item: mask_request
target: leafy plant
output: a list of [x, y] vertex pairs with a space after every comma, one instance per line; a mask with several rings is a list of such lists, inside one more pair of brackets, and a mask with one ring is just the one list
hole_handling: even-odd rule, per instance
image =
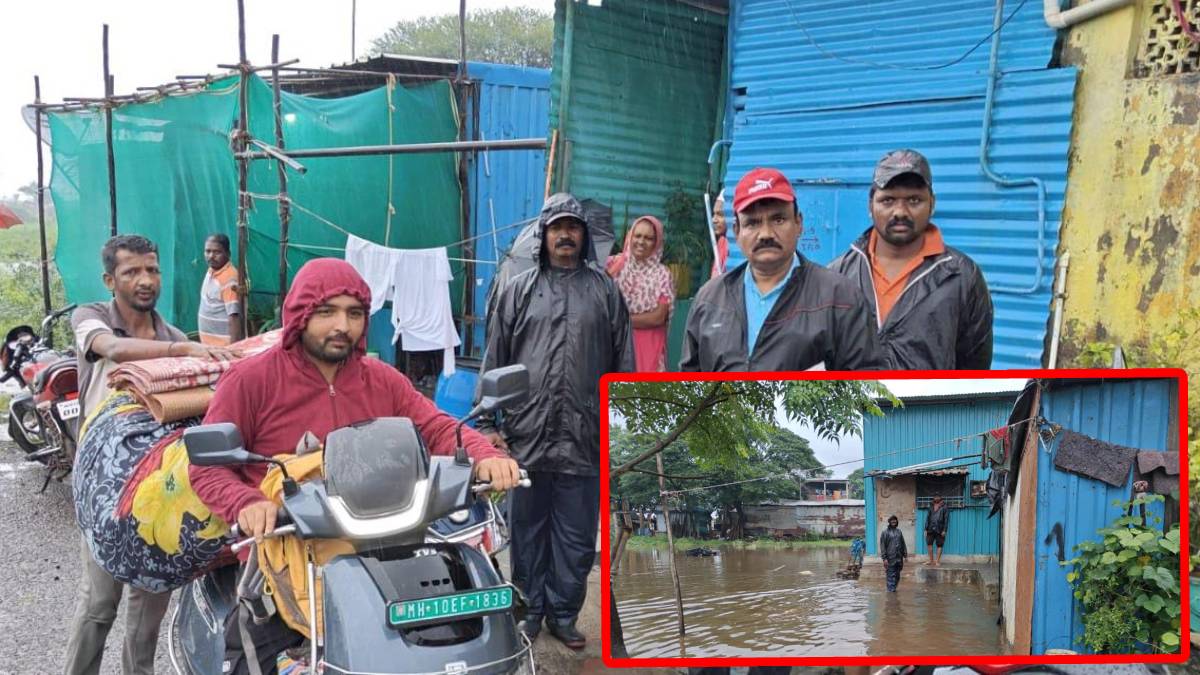
[[685, 265], [690, 271], [691, 277], [697, 280], [707, 278], [706, 272], [712, 263], [711, 245], [707, 233], [706, 219], [701, 198], [693, 192], [686, 191], [682, 184], [676, 183], [664, 203], [664, 240], [663, 263]]
[[1113, 502], [1125, 507], [1125, 514], [1100, 531], [1101, 541], [1086, 541], [1076, 546], [1077, 556], [1060, 564], [1075, 568], [1066, 575], [1082, 608], [1084, 632], [1083, 643], [1096, 653], [1135, 653], [1149, 649], [1155, 652], [1177, 652], [1180, 644], [1181, 593], [1178, 575], [1179, 531], [1177, 526], [1164, 533], [1156, 524], [1161, 523], [1161, 517], [1148, 524], [1137, 513], [1143, 506], [1164, 500], [1161, 495], [1145, 495], [1126, 502]]

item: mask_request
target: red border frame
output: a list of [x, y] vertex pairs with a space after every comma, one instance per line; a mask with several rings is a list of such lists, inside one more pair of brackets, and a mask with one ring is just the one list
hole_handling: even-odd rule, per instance
[[[1191, 656], [1188, 570], [1189, 546], [1187, 454], [1188, 432], [1187, 409], [1187, 373], [1178, 368], [1134, 369], [1049, 369], [946, 371], [772, 372], [750, 373], [609, 373], [600, 379], [601, 411], [601, 462], [600, 491], [602, 511], [601, 524], [601, 651], [604, 664], [612, 668], [683, 667], [768, 665], [816, 666], [859, 665], [987, 665], [999, 663], [1036, 664], [1183, 663]], [[1180, 462], [1180, 572], [1182, 608], [1180, 636], [1181, 652], [1176, 655], [1085, 655], [899, 656], [807, 657], [613, 658], [608, 598], [611, 591], [609, 505], [609, 384], [613, 382], [681, 381], [841, 380], [961, 379], [1108, 379], [1161, 378], [1176, 379], [1178, 385]]]

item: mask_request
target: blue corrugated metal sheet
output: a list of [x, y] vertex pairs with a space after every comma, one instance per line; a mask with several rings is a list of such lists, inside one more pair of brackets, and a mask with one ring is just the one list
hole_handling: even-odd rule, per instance
[[[985, 178], [979, 166], [979, 147], [987, 74], [988, 42], [957, 65], [937, 70], [899, 70], [846, 62], [822, 54], [796, 25], [797, 18], [825, 51], [850, 59], [916, 66], [948, 62], [990, 34], [993, 2], [933, 0], [914, 12], [910, 6], [882, 4], [870, 8], [820, 0], [745, 0], [734, 5], [731, 84], [735, 115], [726, 189], [730, 195], [739, 176], [755, 166], [776, 166], [794, 182], [806, 223], [800, 249], [817, 263], [829, 263], [869, 226], [867, 196], [873, 164], [886, 150], [910, 146], [924, 152], [932, 164], [937, 200], [935, 222], [944, 230], [946, 241], [976, 259], [992, 287], [1031, 287], [1037, 271], [1037, 202], [1034, 188], [1000, 188]], [[1048, 189], [1041, 283], [1032, 294], [993, 293], [996, 309], [994, 368], [1040, 366], [1065, 185], [1076, 72], [1069, 68], [1046, 70], [1056, 34], [1044, 26], [1040, 7], [1028, 2], [1004, 29], [989, 156], [996, 172], [1009, 177], [1040, 177]], [[745, 260], [735, 246], [731, 246], [730, 267]]]
[[[472, 178], [472, 196], [471, 215], [473, 233], [480, 236], [475, 243], [475, 256], [479, 261], [495, 261], [506, 250], [520, 230], [509, 225], [537, 216], [544, 194], [546, 154], [544, 149], [483, 153], [477, 156]], [[548, 133], [550, 70], [468, 62], [468, 76], [479, 81], [478, 136], [485, 140], [497, 140], [546, 137]], [[476, 265], [475, 314], [483, 316], [486, 295], [496, 268], [494, 264], [481, 262]], [[485, 326], [480, 321], [474, 328], [474, 355], [481, 355], [484, 344]]]
[[[1039, 441], [1037, 455], [1036, 565], [1032, 625], [1032, 653], [1039, 654], [1053, 648], [1086, 651], [1080, 641], [1083, 631], [1079, 610], [1066, 579], [1069, 569], [1058, 564], [1055, 526], [1061, 526], [1065, 557], [1071, 557], [1074, 545], [1099, 538], [1096, 533], [1121, 515], [1121, 509], [1112, 502], [1129, 500], [1132, 485], [1112, 487], [1103, 482], [1055, 469], [1052, 461], [1058, 445], [1056, 439], [1047, 446]], [[1167, 450], [1172, 380], [1111, 380], [1085, 383], [1058, 382], [1042, 394], [1042, 415], [1050, 422], [1107, 442], [1148, 450]]]
[[[981, 452], [983, 440], [976, 438], [956, 442], [949, 439], [980, 433], [1005, 424], [1018, 392], [998, 394], [980, 394], [971, 399], [948, 402], [917, 402], [898, 409], [884, 408], [884, 418], [865, 416], [863, 433], [864, 455], [864, 472], [907, 467], [916, 464]], [[945, 555], [997, 555], [999, 550], [999, 518], [987, 518], [990, 504], [983, 500], [969, 499], [968, 485], [964, 486], [966, 508], [951, 509]], [[878, 539], [875, 479], [867, 478], [864, 483], [865, 491], [868, 553], [875, 556]], [[957, 460], [949, 465], [968, 469], [967, 481], [986, 480], [987, 474], [976, 460]], [[925, 509], [918, 510], [915, 528], [917, 542], [908, 542], [910, 552], [926, 553], [923, 537]]]

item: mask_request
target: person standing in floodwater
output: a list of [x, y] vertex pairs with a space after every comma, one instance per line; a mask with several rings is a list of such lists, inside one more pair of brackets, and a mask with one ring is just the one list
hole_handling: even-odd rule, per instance
[[896, 591], [904, 561], [907, 556], [906, 544], [902, 532], [898, 529], [899, 519], [893, 514], [888, 520], [888, 528], [880, 535], [879, 548], [881, 557], [885, 565], [887, 589], [890, 593]]

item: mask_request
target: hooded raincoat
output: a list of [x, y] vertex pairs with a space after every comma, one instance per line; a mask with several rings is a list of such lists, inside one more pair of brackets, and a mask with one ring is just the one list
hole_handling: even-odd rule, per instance
[[847, 279], [813, 263], [797, 252], [798, 266], [785, 282], [780, 296], [767, 317], [751, 350], [748, 342], [744, 275], [751, 273], [747, 262], [707, 283], [699, 291], [688, 314], [680, 371], [797, 371], [811, 369], [823, 363], [826, 370], [868, 370], [885, 368], [885, 364], [865, 300], [859, 290]]
[[[312, 315], [321, 304], [338, 295], [350, 295], [370, 307], [370, 292], [364, 280], [347, 262], [334, 259], [316, 259], [305, 264], [296, 275], [283, 307], [284, 335], [279, 345], [233, 365], [221, 378], [203, 423], [232, 422], [238, 427], [247, 450], [266, 456], [293, 452], [307, 430], [322, 442], [330, 430], [379, 417], [401, 416], [410, 418], [433, 455], [451, 455], [456, 450], [455, 420], [437, 409], [432, 402], [420, 394], [403, 374], [379, 360], [365, 358], [366, 331], [336, 375], [333, 384], [329, 384], [305, 354], [300, 338]], [[228, 523], [234, 523], [242, 508], [265, 498], [258, 487], [267, 471], [267, 464], [248, 464], [241, 466], [189, 467], [189, 478], [195, 492], [205, 504]], [[505, 455], [476, 432], [464, 427], [463, 444], [474, 460]]]
[[[526, 365], [530, 375], [530, 395], [524, 403], [503, 413], [499, 427], [515, 458], [528, 470], [598, 477], [600, 464], [600, 426], [599, 379], [605, 373], [635, 371], [630, 319], [626, 304], [613, 280], [593, 260], [589, 229], [584, 227], [583, 263], [572, 269], [555, 268], [546, 260], [545, 235], [550, 214], [545, 208], [539, 219], [538, 265], [513, 278], [501, 289], [488, 321], [488, 336], [483, 371], [518, 363]], [[485, 418], [479, 422], [480, 429], [494, 429], [495, 421]]]
[[927, 257], [911, 274], [910, 280], [884, 321], [879, 321], [873, 281], [868, 229], [845, 253], [830, 264], [829, 268], [847, 276], [869, 295], [868, 304], [872, 324], [877, 327], [880, 343], [892, 368], [910, 370], [955, 369], [990, 369], [993, 355], [993, 306], [986, 282], [977, 264], [957, 249], [947, 246], [942, 254]]

